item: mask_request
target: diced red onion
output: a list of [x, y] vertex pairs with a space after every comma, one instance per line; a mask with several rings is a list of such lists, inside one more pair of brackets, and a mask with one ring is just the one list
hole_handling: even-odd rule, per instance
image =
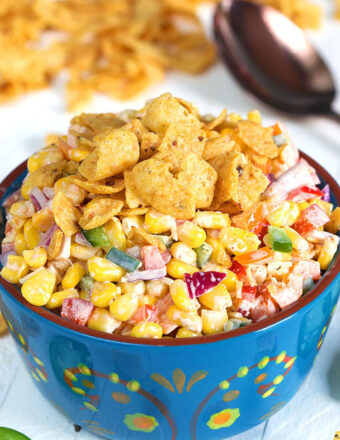
[[18, 189], [18, 190], [9, 195], [4, 201], [3, 201], [1, 206], [6, 208], [9, 207], [16, 202], [22, 199], [21, 190], [22, 189]]
[[310, 175], [313, 181], [314, 185], [317, 185], [321, 183], [321, 182], [315, 169], [315, 168], [310, 165], [305, 159], [301, 158], [300, 158], [298, 163], [303, 163], [308, 169]]
[[16, 252], [13, 250], [9, 250], [11, 251], [3, 252], [0, 255], [0, 263], [3, 265], [1, 266], [6, 266], [8, 259], [9, 256], [12, 255], [16, 255]]
[[39, 243], [39, 246], [43, 247], [46, 249], [47, 249], [51, 241], [52, 237], [54, 233], [58, 228], [58, 226], [59, 225], [55, 224], [44, 234], [42, 234], [41, 239]]
[[135, 258], [140, 259], [141, 259], [141, 247], [137, 245], [131, 247], [126, 249], [125, 252], [129, 255]]
[[301, 186], [306, 185], [314, 187], [314, 181], [309, 170], [309, 166], [306, 161], [304, 162], [299, 161], [296, 165], [291, 168], [280, 175], [276, 182], [271, 183], [264, 193], [265, 198], [271, 198], [273, 197], [281, 199], [279, 200], [284, 200], [289, 192]]
[[86, 239], [82, 233], [77, 233], [75, 237], [75, 242], [83, 246], [89, 247], [93, 247], [92, 246]]
[[271, 184], [272, 183], [276, 181], [276, 180], [273, 174], [269, 173], [270, 174], [266, 174], [266, 176], [269, 180]]
[[340, 241], [340, 237], [334, 234], [330, 233], [326, 231], [321, 231], [317, 229], [314, 229], [305, 236], [305, 238], [309, 241], [313, 243], [324, 243], [326, 239], [331, 238], [335, 241], [338, 245]]
[[323, 199], [324, 201], [329, 203], [331, 199], [331, 197], [330, 188], [328, 184], [326, 184], [322, 190], [322, 191], [324, 194], [325, 195], [321, 197], [322, 201]]
[[2, 253], [10, 252], [10, 251], [14, 250], [14, 243], [2, 243], [1, 250]]
[[49, 187], [45, 187], [44, 189], [43, 187], [43, 192], [46, 197], [50, 200], [54, 198], [55, 194], [55, 190], [54, 189]]
[[165, 266], [162, 268], [158, 269], [154, 269], [139, 271], [132, 272], [127, 274], [127, 276], [121, 281], [126, 281], [130, 282], [142, 280], [150, 280], [159, 279], [165, 277], [167, 272], [166, 273], [166, 268]]
[[62, 243], [62, 248], [57, 258], [68, 259], [70, 258], [71, 242], [71, 237], [69, 236], [64, 236], [63, 245]]
[[30, 198], [37, 212], [38, 211], [46, 207], [47, 205], [48, 199], [40, 189], [36, 187], [35, 186], [32, 190], [31, 189]]
[[206, 293], [212, 289], [225, 279], [226, 275], [225, 273], [218, 272], [214, 271], [204, 272], [196, 272], [191, 275], [187, 273], [184, 274], [185, 281], [188, 289], [189, 295], [192, 299], [199, 297], [205, 293]]
[[164, 263], [165, 264], [169, 263], [169, 262], [171, 259], [171, 254], [169, 250], [165, 250], [167, 251], [164, 251], [161, 255], [162, 258]]

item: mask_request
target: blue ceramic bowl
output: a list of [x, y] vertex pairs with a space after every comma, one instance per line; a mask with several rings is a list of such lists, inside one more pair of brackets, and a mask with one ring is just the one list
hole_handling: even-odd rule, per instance
[[[233, 332], [204, 337], [180, 339], [143, 340], [120, 336], [108, 335], [78, 326], [42, 308], [34, 307], [25, 301], [17, 288], [2, 280], [0, 286], [0, 306], [22, 359], [40, 392], [76, 424], [107, 439], [124, 440], [130, 439], [171, 440], [206, 440], [223, 439], [249, 429], [262, 422], [279, 410], [294, 396], [309, 372], [325, 336], [339, 296], [340, 282], [340, 258], [338, 254], [330, 268], [315, 288], [290, 307], [270, 318]], [[25, 174], [26, 164], [21, 164], [1, 185], [7, 195], [18, 188]], [[340, 203], [340, 188], [328, 173], [312, 160], [305, 156], [331, 188], [334, 203]]]

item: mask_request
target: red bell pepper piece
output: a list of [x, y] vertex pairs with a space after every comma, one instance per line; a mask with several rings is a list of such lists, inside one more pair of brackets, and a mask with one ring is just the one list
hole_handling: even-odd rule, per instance
[[61, 316], [70, 320], [78, 324], [78, 325], [85, 326], [95, 306], [89, 301], [77, 298], [65, 298], [62, 305]]
[[191, 275], [185, 273], [184, 276], [185, 280], [188, 290], [190, 298], [196, 298], [200, 296], [209, 291], [216, 286], [225, 279], [226, 275], [227, 274], [219, 272], [213, 271], [209, 271], [207, 272], [197, 272]]
[[318, 188], [305, 185], [304, 185], [292, 191], [288, 194], [287, 200], [289, 200], [293, 202], [299, 202], [309, 200], [318, 197], [323, 197], [324, 195], [323, 191], [319, 190]]
[[157, 317], [156, 306], [147, 304], [142, 306], [138, 308], [132, 317], [131, 320], [132, 323], [137, 323], [143, 321], [155, 322], [157, 321]]
[[165, 265], [164, 261], [161, 254], [160, 253], [158, 247], [149, 245], [147, 246], [143, 246], [141, 249], [141, 256], [145, 270], [162, 269]]
[[241, 265], [239, 262], [234, 259], [232, 262], [232, 266], [228, 269], [231, 271], [235, 273], [240, 281], [242, 281], [246, 283], [248, 283], [248, 279], [246, 269], [246, 267]]
[[250, 264], [263, 264], [271, 260], [273, 255], [273, 251], [269, 248], [267, 247], [263, 247], [253, 251], [241, 255], [235, 256], [234, 261], [238, 262], [241, 266], [246, 266]]
[[253, 286], [243, 285], [241, 295], [242, 295], [242, 299], [252, 302], [255, 298], [257, 293], [257, 289], [256, 286]]
[[306, 234], [314, 229], [317, 229], [325, 224], [330, 220], [326, 213], [316, 204], [313, 204], [308, 207], [302, 211], [298, 219], [291, 227], [295, 230], [302, 235]]
[[268, 233], [268, 228], [269, 224], [268, 220], [264, 219], [254, 227], [251, 230], [251, 232], [255, 233], [258, 237], [263, 245], [264, 245], [263, 240], [264, 236]]

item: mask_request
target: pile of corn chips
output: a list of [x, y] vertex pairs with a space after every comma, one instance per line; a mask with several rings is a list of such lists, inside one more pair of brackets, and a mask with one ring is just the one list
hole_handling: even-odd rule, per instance
[[195, 12], [199, 0], [61, 0], [0, 0], [0, 103], [28, 91], [48, 86], [57, 74], [66, 68], [68, 73], [67, 98], [69, 109], [75, 110], [87, 103], [96, 91], [121, 100], [130, 98], [153, 83], [162, 79], [165, 71], [171, 68], [194, 74], [201, 72], [212, 64], [216, 58], [213, 44], [207, 39], [201, 24]]

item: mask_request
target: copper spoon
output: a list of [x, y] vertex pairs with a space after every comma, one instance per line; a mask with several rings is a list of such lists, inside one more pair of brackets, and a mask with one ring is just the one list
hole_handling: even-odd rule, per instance
[[329, 69], [314, 48], [303, 31], [281, 13], [271, 7], [243, 0], [223, 0], [216, 9], [214, 20], [214, 31], [221, 58], [241, 85], [262, 101], [279, 110], [294, 115], [321, 115], [340, 122], [340, 114], [335, 112], [331, 107], [336, 94], [335, 85]]

